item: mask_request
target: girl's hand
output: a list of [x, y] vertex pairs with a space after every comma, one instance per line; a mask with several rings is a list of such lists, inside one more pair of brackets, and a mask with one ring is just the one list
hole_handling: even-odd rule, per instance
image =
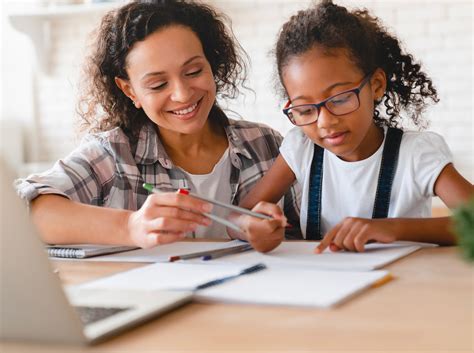
[[247, 239], [254, 249], [260, 252], [268, 252], [274, 249], [283, 241], [285, 228], [287, 224], [287, 220], [279, 206], [275, 204], [266, 202], [259, 202], [251, 211], [262, 213], [274, 218], [270, 220], [261, 219], [246, 215], [240, 216], [239, 225], [246, 235]]
[[390, 243], [397, 240], [396, 227], [396, 222], [387, 222], [387, 219], [370, 219], [347, 217], [328, 232], [326, 234], [320, 243], [313, 251], [318, 254], [323, 252], [328, 246], [333, 251], [345, 250], [363, 252], [364, 250], [364, 245], [370, 241], [377, 241], [383, 243]]
[[212, 209], [212, 205], [208, 203], [185, 195], [174, 193], [162, 193], [160, 194], [151, 194], [140, 209], [130, 214], [127, 224], [129, 237], [134, 245], [144, 248], [150, 248], [157, 245], [175, 242], [184, 238], [187, 232], [195, 230], [198, 225], [208, 226], [212, 223], [209, 219], [199, 214], [201, 212], [208, 212]]

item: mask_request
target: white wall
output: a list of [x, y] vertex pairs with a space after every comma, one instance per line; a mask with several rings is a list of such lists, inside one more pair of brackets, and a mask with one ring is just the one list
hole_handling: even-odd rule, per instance
[[[366, 6], [403, 40], [408, 51], [412, 52], [423, 64], [426, 71], [431, 75], [438, 90], [441, 102], [430, 109], [427, 113], [432, 122], [430, 129], [440, 133], [444, 136], [453, 152], [457, 168], [472, 181], [474, 180], [473, 141], [473, 2], [466, 0], [440, 0], [436, 1], [410, 0], [370, 0], [352, 1], [342, 0], [337, 3]], [[0, 119], [11, 119], [22, 122], [26, 131], [25, 160], [29, 162], [50, 161], [63, 156], [75, 146], [74, 121], [75, 85], [78, 79], [77, 72], [82, 58], [85, 36], [94, 28], [100, 14], [61, 19], [52, 21], [52, 47], [50, 53], [50, 71], [38, 70], [32, 46], [26, 36], [15, 31], [5, 20], [5, 10], [2, 16], [2, 97], [4, 102]], [[309, 1], [277, 0], [208, 0], [231, 17], [235, 34], [252, 59], [252, 65], [248, 84], [257, 94], [249, 92], [230, 106], [246, 119], [267, 123], [285, 134], [291, 126], [280, 112], [282, 102], [277, 99], [273, 87], [273, 58], [268, 54], [276, 39], [278, 29], [288, 17], [299, 9], [306, 7]]]
[[[440, 102], [426, 111], [431, 124], [429, 129], [438, 132], [444, 136], [454, 155], [456, 167], [472, 182], [474, 179], [473, 120], [473, 5], [473, 1], [445, 0], [432, 1], [416, 0], [367, 0], [355, 1], [341, 0], [335, 2], [352, 7], [366, 7], [379, 17], [386, 26], [402, 40], [406, 49], [422, 62], [424, 69], [432, 78], [439, 94]], [[272, 80], [274, 73], [273, 59], [268, 53], [273, 48], [279, 28], [287, 19], [299, 9], [305, 8], [312, 1], [264, 0], [250, 0], [234, 1], [218, 0], [214, 3], [231, 16], [236, 35], [252, 59], [252, 67], [250, 86], [256, 90], [256, 99], [250, 94], [233, 106], [244, 118], [265, 122], [284, 133], [292, 126], [280, 112], [280, 107], [285, 103], [276, 99]]]

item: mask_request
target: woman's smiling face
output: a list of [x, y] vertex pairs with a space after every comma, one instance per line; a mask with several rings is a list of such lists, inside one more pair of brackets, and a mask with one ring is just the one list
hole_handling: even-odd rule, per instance
[[127, 73], [130, 80], [116, 79], [117, 84], [127, 96], [133, 100], [138, 108], [142, 108], [148, 117], [162, 129], [184, 134], [198, 133], [206, 123], [211, 109], [216, 99], [216, 86], [210, 64], [206, 58], [199, 38], [192, 30], [187, 27], [179, 25], [172, 25], [154, 32], [144, 40], [136, 43], [132, 48], [127, 57]]
[[[359, 94], [360, 107], [349, 114], [337, 116], [328, 111], [324, 106], [320, 108], [318, 119], [315, 123], [301, 127], [304, 132], [313, 142], [337, 155], [344, 160], [351, 161], [365, 159], [376, 151], [381, 141], [377, 136], [381, 136], [373, 120], [374, 110], [374, 101], [382, 96], [385, 88], [383, 71], [377, 70], [372, 74], [368, 83], [363, 86]], [[339, 93], [358, 87], [366, 75], [352, 62], [344, 49], [334, 49], [329, 52], [316, 46], [302, 54], [291, 58], [283, 70], [283, 83], [292, 106], [305, 104], [318, 103]]]

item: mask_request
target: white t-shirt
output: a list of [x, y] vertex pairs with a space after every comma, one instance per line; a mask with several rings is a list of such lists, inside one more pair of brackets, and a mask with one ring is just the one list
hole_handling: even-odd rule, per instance
[[[453, 160], [452, 155], [442, 136], [432, 132], [405, 131], [402, 138], [399, 154], [398, 164], [393, 183], [388, 217], [422, 218], [431, 216], [431, 200], [434, 195], [434, 184], [443, 168]], [[364, 160], [353, 162], [346, 162], [327, 150], [324, 151], [321, 217], [321, 231], [323, 235], [346, 217], [354, 217], [371, 218], [374, 204], [378, 178], [385, 139], [379, 149], [371, 156]], [[305, 237], [307, 220], [308, 202], [309, 178], [314, 149], [312, 141], [306, 137], [300, 128], [293, 128], [285, 137], [280, 150], [282, 156], [295, 175], [302, 188], [302, 201], [300, 217], [301, 229]]]
[[[231, 187], [230, 182], [231, 164], [229, 152], [228, 148], [223, 154], [221, 158], [209, 174], [191, 174], [180, 168], [185, 174], [188, 180], [189, 185], [188, 185], [192, 192], [200, 195], [204, 195], [209, 198], [226, 203], [231, 203]], [[226, 227], [215, 222], [212, 227], [198, 226], [194, 233], [194, 237], [199, 238], [228, 238]], [[224, 219], [228, 213], [224, 208], [214, 206], [212, 213]]]

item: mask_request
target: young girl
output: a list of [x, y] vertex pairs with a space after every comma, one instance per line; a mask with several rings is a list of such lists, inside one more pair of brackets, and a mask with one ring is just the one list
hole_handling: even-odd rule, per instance
[[[179, 188], [187, 188], [196, 193], [227, 203], [238, 203], [269, 168], [278, 154], [281, 137], [277, 132], [261, 124], [228, 119], [217, 103], [217, 96], [234, 97], [244, 76], [245, 63], [239, 55], [238, 48], [221, 15], [206, 5], [191, 1], [165, 0], [131, 2], [105, 15], [98, 30], [92, 53], [86, 62], [84, 80], [87, 84], [79, 106], [90, 133], [77, 149], [45, 173], [34, 175], [18, 182], [18, 189], [21, 196], [31, 202], [32, 216], [46, 243], [78, 243], [120, 244], [147, 247], [177, 241], [190, 234], [200, 237], [229, 238], [224, 227], [212, 222], [201, 214], [210, 211], [211, 204], [173, 191]], [[254, 209], [283, 219], [280, 209], [271, 204], [261, 204]], [[262, 232], [272, 234], [274, 227], [280, 235], [280, 219], [261, 222]], [[296, 194], [293, 189], [285, 199], [285, 211], [298, 217], [294, 202]], [[163, 192], [150, 195], [142, 186], [146, 182]], [[257, 227], [238, 235], [244, 239], [250, 234], [261, 230]]]
[[[473, 186], [457, 172], [452, 163], [452, 156], [443, 138], [433, 132], [400, 131], [403, 110], [414, 125], [423, 126], [422, 112], [429, 102], [438, 102], [438, 96], [431, 80], [409, 54], [403, 52], [398, 40], [384, 29], [378, 20], [364, 10], [350, 11], [329, 1], [322, 1], [318, 6], [297, 13], [282, 28], [275, 50], [279, 77], [288, 100], [283, 112], [296, 127], [288, 133], [280, 149], [280, 155], [272, 168], [241, 203], [245, 207], [251, 207], [259, 200], [276, 202], [296, 179], [303, 188], [300, 224], [307, 240], [322, 240], [314, 252], [319, 253], [329, 246], [333, 250], [363, 251], [367, 241], [390, 242], [401, 240], [453, 244], [456, 240], [450, 230], [449, 218], [430, 218], [431, 198], [437, 194], [449, 208], [457, 206], [473, 195]], [[276, 237], [268, 237], [269, 249], [277, 245]]]

